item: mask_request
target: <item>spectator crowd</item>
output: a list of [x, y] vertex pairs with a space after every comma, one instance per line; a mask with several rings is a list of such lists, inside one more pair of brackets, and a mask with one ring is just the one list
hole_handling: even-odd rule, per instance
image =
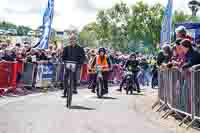
[[185, 27], [181, 26], [176, 29], [176, 40], [172, 45], [168, 44], [164, 44], [162, 47], [162, 51], [158, 54], [158, 57], [157, 62], [158, 66], [163, 67], [161, 68], [166, 67], [170, 68], [173, 67], [177, 67], [181, 69], [182, 70], [187, 69], [195, 65], [200, 64], [200, 46], [199, 48], [200, 41], [198, 38], [194, 44], [194, 40], [188, 34], [187, 36], [187, 31]]

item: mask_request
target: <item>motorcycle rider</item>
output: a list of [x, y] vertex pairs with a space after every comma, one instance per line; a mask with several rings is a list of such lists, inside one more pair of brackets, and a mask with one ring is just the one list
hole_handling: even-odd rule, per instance
[[[111, 67], [111, 63], [109, 59], [106, 54], [106, 49], [104, 48], [100, 48], [99, 47], [98, 54], [95, 58], [92, 64], [91, 65], [92, 68], [96, 67], [97, 65], [101, 67], [99, 68], [102, 68], [103, 82], [105, 91], [104, 94], [107, 94], [108, 92], [108, 79], [109, 71]], [[92, 90], [93, 93], [95, 93], [95, 87], [93, 87]]]
[[[132, 77], [133, 75], [133, 80], [135, 83], [137, 88], [137, 92], [140, 93], [140, 88], [139, 83], [137, 77], [139, 70], [139, 62], [136, 58], [136, 54], [134, 53], [132, 54], [131, 54], [128, 60], [125, 65], [125, 69], [132, 72], [133, 73]], [[120, 89], [117, 90], [121, 92], [122, 90], [122, 88], [126, 80], [127, 76], [125, 76], [122, 81], [120, 85]]]
[[[85, 59], [85, 54], [84, 49], [80, 46], [78, 44], [78, 33], [76, 29], [71, 29], [71, 31], [69, 33], [69, 45], [65, 47], [64, 48], [63, 52], [62, 59], [64, 62], [67, 61], [74, 61], [78, 63], [77, 66], [76, 70], [77, 70], [74, 74], [74, 88], [73, 93], [75, 94], [79, 93], [77, 91], [77, 73], [76, 73], [81, 67], [81, 66], [83, 63]], [[64, 93], [63, 97], [66, 97], [67, 93], [67, 87], [64, 88]], [[69, 74], [67, 70], [65, 77], [66, 76]]]

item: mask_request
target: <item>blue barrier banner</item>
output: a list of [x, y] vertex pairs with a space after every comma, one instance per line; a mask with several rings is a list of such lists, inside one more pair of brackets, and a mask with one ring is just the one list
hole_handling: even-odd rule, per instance
[[160, 42], [160, 46], [161, 48], [163, 44], [166, 43], [170, 44], [171, 42], [171, 37], [172, 21], [172, 12], [173, 4], [173, 0], [168, 0], [168, 3], [166, 8], [164, 14], [162, 21], [161, 31]]
[[53, 64], [41, 64], [43, 65], [38, 65], [37, 74], [37, 80], [52, 80], [53, 76]]
[[[194, 40], [194, 44], [197, 40], [200, 40], [200, 23], [178, 23], [180, 24], [175, 24], [175, 29], [180, 26], [184, 26], [186, 28], [189, 35], [193, 37], [191, 38], [194, 38], [193, 42]], [[176, 35], [175, 38], [176, 40]]]

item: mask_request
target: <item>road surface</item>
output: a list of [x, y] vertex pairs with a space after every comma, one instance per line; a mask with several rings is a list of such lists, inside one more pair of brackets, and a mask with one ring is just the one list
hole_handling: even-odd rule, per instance
[[0, 98], [0, 133], [175, 133], [168, 129], [161, 127], [160, 124], [157, 124], [152, 121], [148, 120], [145, 115], [137, 109], [136, 101], [138, 97], [145, 97], [142, 95], [130, 95], [128, 96], [115, 91], [115, 89], [112, 89], [109, 95], [103, 99], [97, 99], [95, 95], [88, 90], [84, 89], [79, 90], [79, 94], [73, 97], [73, 106], [71, 110], [67, 109], [65, 105], [66, 100], [60, 97], [62, 93], [60, 91], [56, 92], [50, 92], [46, 94], [35, 94], [27, 96], [14, 98]]

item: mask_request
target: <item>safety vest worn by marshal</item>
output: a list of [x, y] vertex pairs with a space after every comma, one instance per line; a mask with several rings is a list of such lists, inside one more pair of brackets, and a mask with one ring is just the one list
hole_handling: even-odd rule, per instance
[[[97, 65], [101, 67], [103, 70], [107, 71], [109, 67], [108, 61], [107, 60], [107, 56], [104, 56], [103, 59], [98, 55], [97, 57], [96, 55], [96, 58], [90, 60], [89, 63], [89, 72], [90, 74], [95, 73], [96, 73], [96, 69]], [[96, 59], [95, 65], [91, 65], [93, 64], [95, 59]]]
[[96, 65], [101, 66], [103, 70], [108, 70], [109, 69], [109, 65], [107, 60], [107, 56], [104, 56], [102, 59], [102, 57], [98, 55], [96, 58]]

